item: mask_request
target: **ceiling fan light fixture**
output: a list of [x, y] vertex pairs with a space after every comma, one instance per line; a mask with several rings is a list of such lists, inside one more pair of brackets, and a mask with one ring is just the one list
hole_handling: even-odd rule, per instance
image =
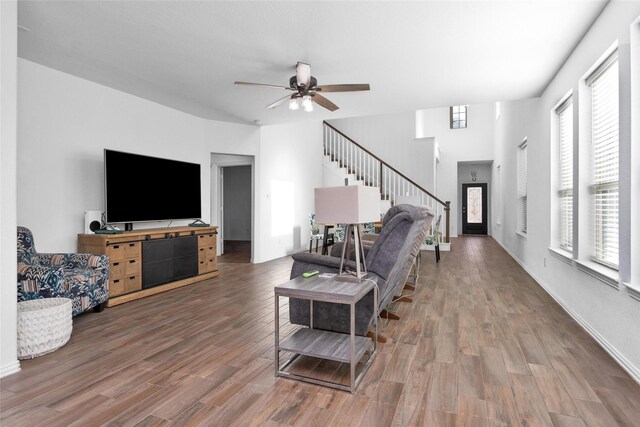
[[311, 96], [307, 95], [303, 97], [302, 102], [302, 106], [305, 112], [311, 112], [314, 110], [313, 103]]
[[296, 97], [292, 97], [289, 102], [289, 109], [292, 110], [299, 110], [300, 108], [300, 103], [298, 98]]
[[317, 79], [311, 75], [311, 69], [310, 65], [306, 63], [298, 62], [296, 66], [296, 75], [289, 78], [289, 86], [283, 86], [271, 84], [256, 83], [243, 81], [234, 81], [236, 85], [254, 86], [289, 91], [289, 95], [286, 95], [265, 107], [268, 109], [272, 109], [282, 105], [289, 101], [289, 110], [293, 111], [302, 109], [306, 112], [313, 112], [316, 104], [332, 113], [340, 108], [320, 93], [328, 92], [351, 92], [366, 91], [370, 90], [370, 84], [346, 84], [318, 85]]

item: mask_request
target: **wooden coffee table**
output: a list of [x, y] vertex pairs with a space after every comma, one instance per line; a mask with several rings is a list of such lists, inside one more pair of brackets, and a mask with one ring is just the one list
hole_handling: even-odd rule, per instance
[[[377, 353], [377, 337], [378, 329], [377, 316], [373, 317], [375, 328], [373, 343], [370, 337], [355, 336], [355, 304], [373, 289], [374, 293], [374, 314], [378, 303], [378, 290], [373, 281], [368, 280], [358, 283], [339, 281], [335, 278], [324, 278], [317, 275], [307, 279], [300, 276], [274, 288], [275, 302], [275, 375], [348, 391], [354, 393]], [[350, 386], [293, 373], [285, 371], [287, 367], [301, 355], [316, 357], [350, 364]], [[279, 336], [279, 297], [285, 297], [310, 300], [310, 328], [302, 327], [281, 342]], [[313, 329], [313, 305], [316, 301], [350, 305], [350, 334]], [[355, 369], [356, 365], [368, 350], [370, 355], [356, 378]], [[295, 353], [293, 357], [280, 366], [280, 351]]]

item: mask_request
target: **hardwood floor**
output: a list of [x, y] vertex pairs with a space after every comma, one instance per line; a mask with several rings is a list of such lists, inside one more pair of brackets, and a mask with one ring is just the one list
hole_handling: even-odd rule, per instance
[[251, 241], [224, 240], [224, 254], [218, 257], [218, 263], [251, 263]]
[[[427, 426], [640, 426], [640, 387], [489, 237], [465, 237], [456, 239], [437, 265], [432, 255], [423, 256], [422, 275], [412, 302], [397, 305], [401, 321], [388, 321], [385, 334], [388, 338], [355, 395], [273, 376], [273, 286], [287, 280], [292, 260], [285, 258], [262, 264], [220, 264], [220, 278], [75, 318], [72, 340], [60, 350], [37, 359], [22, 361], [22, 372], [0, 380], [1, 426], [186, 425]], [[347, 366], [303, 357], [292, 369], [313, 370], [316, 376], [346, 381]], [[291, 332], [286, 301], [283, 297], [281, 337]]]

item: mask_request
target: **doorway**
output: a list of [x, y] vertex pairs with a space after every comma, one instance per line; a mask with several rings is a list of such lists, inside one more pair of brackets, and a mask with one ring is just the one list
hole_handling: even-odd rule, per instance
[[251, 259], [251, 165], [231, 166], [221, 167], [222, 207], [222, 252], [224, 256], [218, 261], [223, 262], [248, 263]]
[[211, 199], [212, 223], [219, 225], [217, 242], [218, 246], [218, 263], [251, 263], [253, 258], [253, 236], [255, 220], [254, 203], [254, 156], [222, 154], [212, 154], [211, 179]]
[[487, 235], [487, 183], [474, 183], [472, 184], [462, 184], [462, 234], [468, 234]]

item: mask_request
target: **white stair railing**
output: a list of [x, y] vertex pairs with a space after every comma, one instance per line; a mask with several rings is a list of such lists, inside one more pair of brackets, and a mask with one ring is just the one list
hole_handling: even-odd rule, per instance
[[406, 196], [419, 200], [419, 204], [425, 206], [432, 211], [436, 219], [440, 216], [444, 217], [445, 221], [440, 223], [440, 232], [445, 238], [445, 242], [450, 242], [450, 202], [441, 200], [371, 152], [328, 123], [324, 121], [323, 132], [324, 155], [329, 157], [331, 161], [337, 162], [338, 166], [346, 169], [347, 173], [353, 175], [355, 180], [360, 181], [367, 186], [379, 187], [381, 195], [381, 200], [388, 200], [393, 207], [398, 198]]

